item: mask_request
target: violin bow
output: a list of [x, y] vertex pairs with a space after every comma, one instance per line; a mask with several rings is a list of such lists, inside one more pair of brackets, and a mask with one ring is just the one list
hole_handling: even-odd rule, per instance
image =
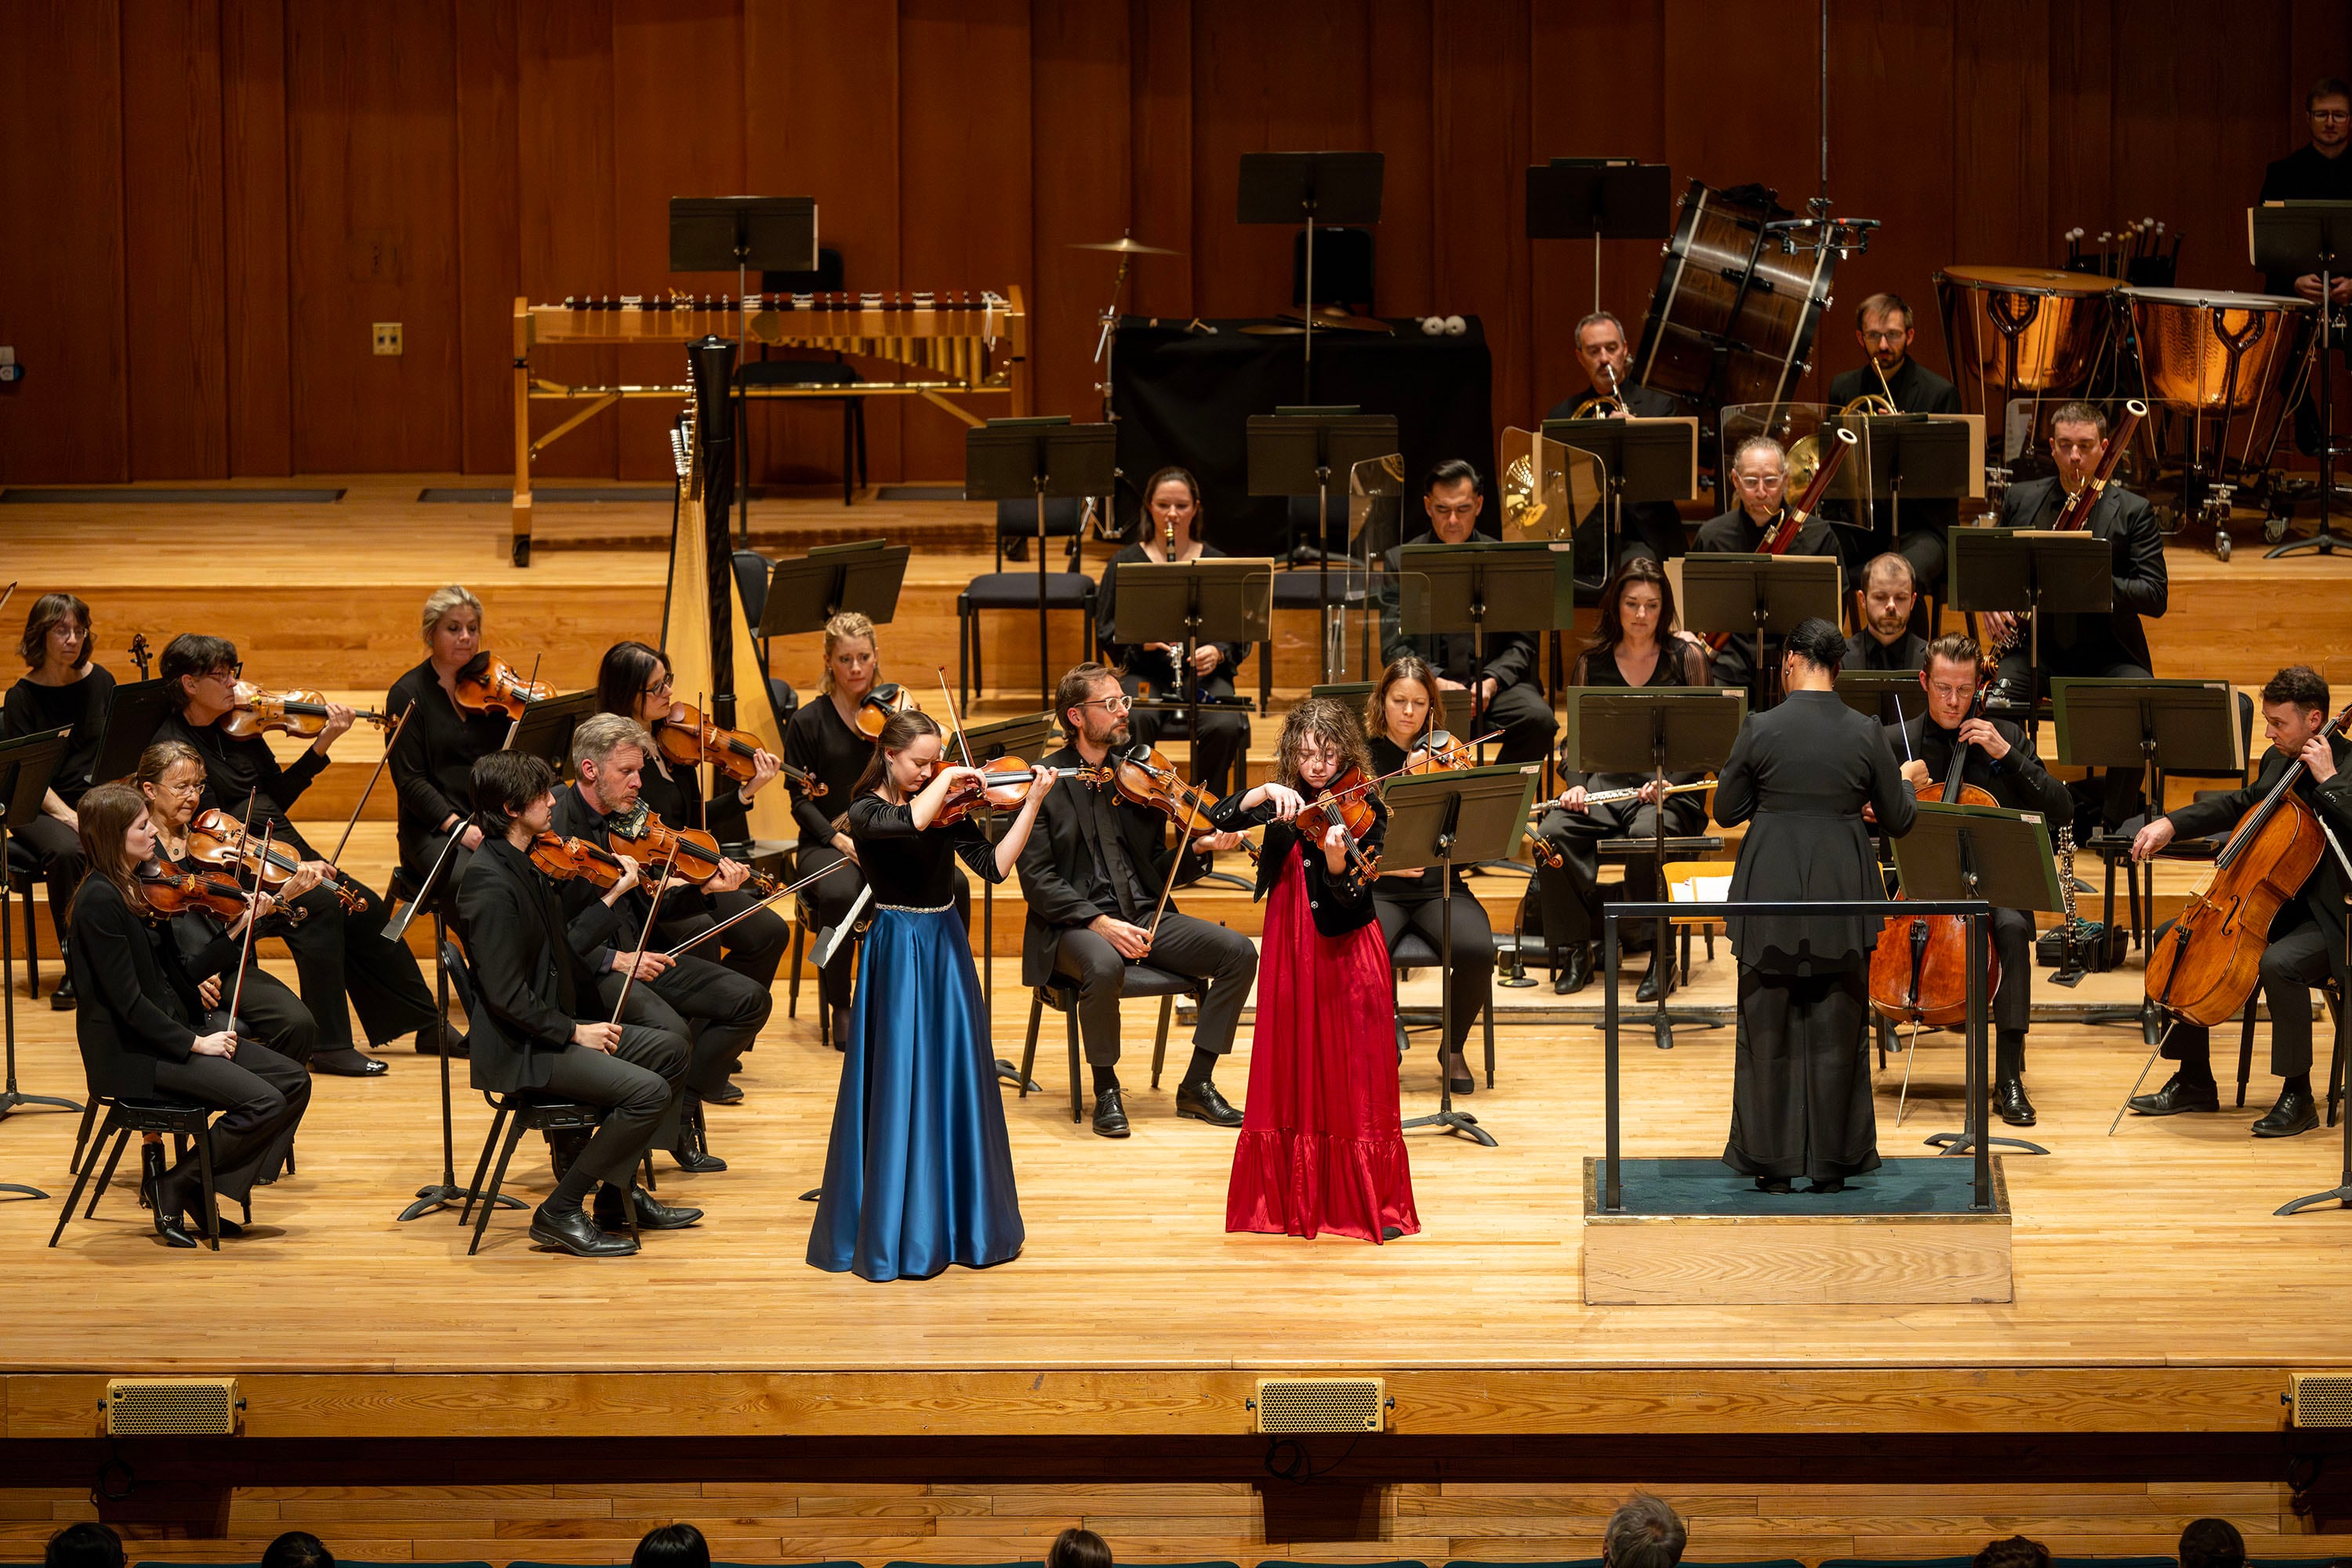
[[413, 702], [402, 712], [386, 740], [382, 753], [337, 843], [334, 853], [329, 858], [328, 864], [339, 866], [342, 853], [363, 810], [385, 768], [391, 750], [395, 745], [405, 724], [414, 712], [416, 705]]
[[[511, 749], [522, 721], [522, 715], [518, 713], [510, 722], [509, 731], [501, 745], [500, 750]], [[543, 652], [535, 654], [531, 675], [528, 683], [535, 687], [537, 671], [543, 658]], [[526, 698], [524, 705], [527, 710], [529, 703]]]
[[665, 956], [675, 959], [695, 946], [719, 933], [781, 900], [793, 894], [844, 866], [856, 864], [842, 856], [822, 868], [765, 895], [757, 902], [714, 924], [705, 928], [667, 952]]
[[948, 709], [960, 752], [967, 767], [975, 767], [959, 713], [944, 678], [944, 665], [936, 668], [943, 700]]
[[5, 591], [0, 591], [0, 611], [4, 611], [8, 602], [12, 598], [20, 580], [12, 580], [6, 586]]
[[678, 852], [677, 845], [674, 842], [671, 853], [665, 860], [661, 878], [650, 896], [649, 906], [631, 963], [625, 973], [624, 982], [610, 1023], [620, 1025], [629, 990], [634, 981], [636, 966], [646, 952], [649, 941], [652, 926], [657, 914], [661, 900], [667, 890]]
[[[693, 766], [698, 793], [698, 827], [708, 830], [708, 795], [704, 791], [702, 774], [703, 760], [709, 760], [709, 746], [701, 743], [707, 736], [711, 721], [708, 710], [704, 707], [705, 694], [698, 689], [697, 710], [702, 720], [702, 733], [698, 735], [698, 760]], [[716, 788], [718, 771], [714, 762], [710, 788]]]
[[[237, 970], [228, 1006], [229, 1032], [234, 1036], [237, 1012], [241, 1003], [242, 987], [250, 956], [256, 927], [260, 917], [259, 901], [264, 892], [262, 874], [257, 870], [255, 889], [247, 907], [247, 916], [242, 938]], [[274, 824], [266, 824], [262, 853], [262, 865], [266, 868]]]

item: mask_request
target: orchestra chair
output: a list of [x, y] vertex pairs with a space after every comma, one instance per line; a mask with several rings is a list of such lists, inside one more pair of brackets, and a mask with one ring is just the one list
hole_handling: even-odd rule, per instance
[[[2091, 836], [2085, 847], [2100, 856], [2104, 865], [2103, 918], [2110, 946], [2107, 966], [2111, 967], [2122, 950], [2115, 932], [2115, 882], [2119, 861], [2126, 880], [2130, 943], [2145, 950], [2152, 937], [2154, 921], [2142, 911], [2153, 910], [2154, 865], [2131, 861], [2130, 845], [2147, 818], [2143, 816], [2128, 819], [2115, 834], [2100, 833]], [[2256, 708], [2252, 695], [2242, 691], [2236, 693], [2245, 770], [2239, 777], [2168, 773], [2165, 778], [2219, 777], [2229, 780], [2229, 789], [2194, 791], [2191, 800], [2203, 800], [2246, 786], [2259, 773], [2260, 756], [2252, 744]], [[2197, 839], [2177, 839], [2159, 853], [2161, 858], [2210, 862], [2229, 837], [2228, 831]]]
[[[1407, 1009], [1398, 1002], [1399, 976], [1403, 971], [1423, 969], [1441, 970], [1443, 956], [1438, 947], [1412, 927], [1401, 930], [1395, 945], [1389, 954], [1397, 1047], [1400, 1057], [1407, 1050], [1407, 1030], [1432, 1030], [1443, 1028], [1444, 1014], [1442, 1002], [1444, 976], [1440, 973], [1441, 1001], [1437, 1005]], [[1496, 1059], [1494, 1013], [1493, 1000], [1482, 1010], [1486, 1087], [1494, 1088]]]
[[[2346, 1010], [2337, 982], [2332, 977], [2321, 987], [2335, 1030], [2326, 1107], [2326, 1125], [2336, 1126], [2340, 1100], [2344, 1090], [2346, 1064]], [[2236, 1084], [2235, 1106], [2242, 1109], [2252, 1069], [2256, 1010], [2260, 1003], [2260, 984], [2249, 994], [2241, 1016], [2242, 1026]]]
[[[552, 1144], [554, 1134], [570, 1131], [593, 1132], [604, 1118], [604, 1109], [564, 1100], [533, 1090], [520, 1090], [503, 1094], [484, 1091], [484, 1098], [495, 1113], [458, 1218], [462, 1226], [471, 1220], [473, 1233], [467, 1250], [469, 1257], [477, 1253], [513, 1154], [526, 1131], [545, 1133]], [[631, 1237], [636, 1237], [635, 1204], [628, 1205]], [[499, 1150], [494, 1172], [489, 1169], [493, 1148]], [[486, 1171], [489, 1172], [489, 1186], [482, 1186]]]
[[767, 683], [779, 728], [789, 721], [800, 703], [796, 691], [788, 682], [770, 672], [772, 639], [758, 634], [763, 620], [765, 601], [775, 561], [750, 548], [732, 551], [730, 558], [739, 595]]
[[[1076, 1011], [1078, 986], [1073, 978], [1059, 975], [1034, 989], [1020, 1074], [1020, 1098], [1027, 1098], [1032, 1083], [1043, 1010], [1049, 1005], [1066, 1016], [1072, 1121], [1084, 1121], [1084, 1084], [1080, 1037]], [[1157, 997], [1161, 1001], [1152, 1060], [1151, 1083], [1155, 1089], [1160, 1086], [1176, 997], [1188, 995], [1198, 1007], [1204, 994], [1205, 983], [1194, 977], [1175, 974], [1138, 962], [1124, 964], [1121, 999]]]
[[44, 880], [37, 865], [18, 858], [19, 846], [14, 838], [9, 841], [5, 886], [0, 886], [0, 904], [11, 892], [21, 898], [24, 953], [27, 973], [28, 995], [37, 1001], [39, 997], [38, 943], [34, 891]]
[[91, 1109], [104, 1103], [105, 1117], [64, 1203], [48, 1245], [55, 1247], [99, 1164], [97, 1152], [110, 1135], [114, 1142], [82, 1217], [92, 1218], [132, 1133], [171, 1133], [182, 1152], [192, 1139], [198, 1160], [202, 1206], [206, 1218], [205, 1237], [211, 1248], [219, 1250], [217, 1199], [207, 1136], [214, 1109], [193, 1102], [161, 1097], [105, 1097], [91, 1089]]
[[[985, 689], [979, 615], [991, 610], [1039, 612], [1039, 576], [1034, 570], [987, 573], [972, 577], [956, 599], [959, 627], [958, 681], [960, 706], [968, 709], [975, 693]], [[1044, 612], [1074, 611], [1081, 616], [1083, 658], [1093, 657], [1097, 593], [1094, 579], [1078, 571], [1046, 574]]]
[[[1000, 500], [996, 504], [994, 571], [1003, 573], [1010, 544], [1012, 559], [1026, 561], [1028, 547], [1035, 542], [1038, 532], [1037, 508], [1034, 500]], [[1048, 497], [1045, 503], [1045, 533], [1047, 538], [1066, 539], [1067, 570], [1077, 571], [1084, 530], [1084, 512], [1081, 499], [1073, 497]]]
[[[749, 413], [754, 387], [811, 388], [824, 386], [852, 387], [863, 382], [863, 376], [837, 352], [829, 359], [774, 359], [768, 344], [761, 343], [758, 358], [745, 361], [738, 367], [733, 393], [738, 402], [738, 456], [741, 538], [749, 541], [750, 465]], [[843, 492], [845, 508], [854, 504], [855, 487], [866, 484], [866, 447], [864, 395], [850, 391], [835, 399], [814, 395], [792, 401], [838, 402], [843, 405]], [[762, 290], [772, 293], [839, 292], [845, 290], [843, 260], [839, 250], [820, 247], [816, 269], [803, 272], [767, 272], [762, 275]]]

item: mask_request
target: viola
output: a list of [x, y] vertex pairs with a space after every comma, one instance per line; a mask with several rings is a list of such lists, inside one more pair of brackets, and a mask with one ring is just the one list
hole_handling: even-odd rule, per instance
[[[1758, 554], [1782, 555], [1793, 545], [1806, 522], [1811, 518], [1837, 472], [1858, 441], [1853, 431], [1839, 427], [1831, 432], [1833, 437], [1823, 445], [1819, 465], [1806, 489], [1792, 506], [1784, 506], [1780, 518], [1766, 531], [1757, 548]], [[1719, 653], [1736, 633], [1721, 632], [1709, 636], [1709, 647]]]
[[1371, 833], [1379, 818], [1370, 790], [1378, 781], [1366, 778], [1357, 765], [1350, 763], [1312, 803], [1301, 809], [1293, 823], [1301, 838], [1319, 842], [1334, 826], [1342, 829], [1351, 870], [1358, 880], [1367, 880], [1377, 875], [1378, 858], [1363, 852], [1360, 841]]
[[874, 688], [860, 701], [855, 712], [856, 728], [870, 740], [878, 741], [888, 720], [898, 712], [918, 710], [910, 691], [897, 683], [883, 683]]
[[[189, 826], [186, 845], [187, 857], [205, 864], [240, 869], [254, 877], [259, 887], [276, 895], [302, 868], [299, 855], [278, 845], [269, 844], [265, 858], [263, 843], [236, 819], [217, 808], [206, 808]], [[365, 908], [366, 893], [357, 882], [338, 869], [323, 885], [330, 887], [347, 911], [356, 912]], [[299, 921], [307, 911], [289, 909], [288, 918]]]
[[184, 872], [155, 861], [138, 871], [136, 879], [142, 897], [153, 911], [169, 917], [194, 909], [204, 909], [226, 921], [234, 921], [248, 908], [248, 899], [242, 886], [233, 879], [206, 872]]
[[1537, 862], [1549, 868], [1558, 869], [1564, 866], [1564, 858], [1559, 848], [1549, 840], [1537, 834], [1531, 826], [1523, 827], [1523, 834], [1528, 841], [1534, 858]]
[[[1895, 916], [1887, 919], [1872, 955], [1869, 984], [1870, 1007], [1880, 1016], [1895, 1023], [1948, 1026], [1961, 1023], [1967, 1016], [1969, 990], [1967, 916]], [[1942, 803], [1997, 806], [1999, 802], [1986, 789], [1961, 782], [1971, 747], [1964, 743], [1954, 746], [1948, 776], [1938, 796]], [[1989, 996], [1999, 987], [2000, 967], [1990, 941], [1985, 943], [1985, 993]], [[1980, 684], [1969, 716], [1982, 716], [1983, 691]], [[1902, 901], [1906, 895], [1898, 889], [1895, 901]]]
[[551, 831], [537, 834], [528, 854], [532, 865], [557, 881], [582, 879], [601, 889], [610, 889], [620, 881], [625, 871], [619, 858], [580, 837], [565, 838]]
[[[330, 712], [321, 693], [315, 690], [271, 691], [239, 679], [235, 686], [235, 705], [219, 728], [228, 735], [247, 739], [273, 730], [295, 738], [315, 740], [324, 731]], [[390, 717], [375, 710], [356, 710], [353, 717], [388, 730], [394, 722]]]
[[[633, 821], [607, 821], [611, 851], [633, 860], [656, 877], [663, 866], [669, 866], [672, 881], [700, 887], [718, 873], [724, 858], [715, 836], [706, 830], [673, 827], [664, 823], [657, 815], [640, 805]], [[773, 879], [753, 873], [747, 882], [764, 894], [775, 889]]]
[[[663, 760], [678, 766], [698, 766], [707, 763], [738, 783], [749, 782], [757, 774], [756, 759], [764, 752], [758, 737], [748, 731], [725, 728], [706, 720], [698, 708], [685, 703], [674, 703], [666, 717], [656, 720], [651, 729]], [[826, 794], [825, 785], [804, 770], [779, 761], [778, 771], [791, 784], [814, 799]]]
[[[1166, 755], [1154, 747], [1139, 743], [1122, 752], [1114, 752], [1099, 770], [1078, 770], [1081, 779], [1111, 783], [1122, 797], [1140, 806], [1164, 814], [1186, 841], [1217, 830], [1207, 815], [1214, 803], [1205, 790], [1187, 783]], [[1257, 844], [1244, 838], [1243, 847], [1254, 863], [1259, 857]]]
[[453, 680], [454, 697], [460, 707], [478, 713], [503, 712], [510, 719], [520, 720], [530, 703], [552, 699], [557, 693], [551, 684], [520, 677], [510, 666], [491, 653], [478, 654]]

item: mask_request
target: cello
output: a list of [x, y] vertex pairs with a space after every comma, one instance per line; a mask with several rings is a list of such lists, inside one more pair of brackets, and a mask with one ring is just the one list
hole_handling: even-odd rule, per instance
[[[2252, 991], [2273, 919], [2284, 905], [2297, 896], [2326, 850], [2326, 837], [2315, 810], [2293, 792], [2307, 770], [2298, 754], [2263, 797], [2246, 812], [2215, 857], [2211, 875], [2174, 921], [2169, 934], [2149, 949], [2144, 991], [2149, 1002], [2188, 1022], [2212, 1027], [2240, 1012]], [[2347, 704], [2320, 732], [2323, 738], [2352, 730], [2352, 704]]]
[[[1869, 998], [1872, 1012], [1892, 1023], [1950, 1027], [1967, 1018], [1969, 992], [1967, 916], [1889, 916], [1871, 956]], [[1984, 788], [1961, 782], [1972, 746], [1956, 742], [1939, 799], [1942, 804], [1998, 806], [2000, 803]], [[1985, 993], [1990, 996], [2000, 984], [2000, 963], [1989, 942], [1986, 947]], [[1981, 673], [1969, 716], [1982, 717], [1984, 698]], [[1894, 900], [1901, 902], [1906, 895], [1898, 889]]]

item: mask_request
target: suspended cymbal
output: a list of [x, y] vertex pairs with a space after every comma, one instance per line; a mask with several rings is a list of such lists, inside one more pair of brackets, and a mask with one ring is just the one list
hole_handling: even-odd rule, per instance
[[1072, 242], [1066, 247], [1130, 255], [1177, 256], [1184, 253], [1176, 250], [1149, 246], [1137, 241], [1130, 237], [1123, 236], [1119, 240], [1109, 242]]

